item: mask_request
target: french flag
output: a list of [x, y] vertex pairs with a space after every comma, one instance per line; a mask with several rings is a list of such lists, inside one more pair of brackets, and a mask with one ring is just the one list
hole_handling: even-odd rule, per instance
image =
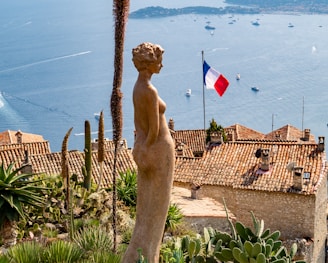
[[229, 82], [222, 74], [211, 67], [204, 61], [203, 66], [203, 71], [204, 85], [205, 83], [207, 89], [215, 89], [220, 96], [224, 96], [223, 95], [229, 85]]

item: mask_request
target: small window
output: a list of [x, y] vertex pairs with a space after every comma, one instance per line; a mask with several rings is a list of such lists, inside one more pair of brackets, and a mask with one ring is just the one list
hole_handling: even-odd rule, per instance
[[310, 172], [304, 172], [304, 179], [310, 179]]

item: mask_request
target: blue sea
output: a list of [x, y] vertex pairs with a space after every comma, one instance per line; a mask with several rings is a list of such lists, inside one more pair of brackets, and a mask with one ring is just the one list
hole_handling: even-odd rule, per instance
[[[328, 112], [326, 108], [328, 104], [328, 15], [289, 13], [285, 14], [241, 15], [185, 15], [161, 18], [143, 19], [129, 19], [126, 32], [122, 91], [124, 95], [123, 102], [123, 136], [127, 139], [129, 147], [133, 147], [133, 108], [131, 94], [138, 73], [131, 62], [131, 49], [144, 41], [159, 43], [165, 50], [162, 71], [151, 79], [167, 105], [166, 117], [175, 119], [175, 129], [203, 129], [213, 117], [220, 125], [227, 126], [238, 123], [263, 133], [290, 124], [300, 129], [309, 128], [316, 137], [327, 135]], [[113, 76], [114, 38], [112, 1], [65, 0], [1, 0], [0, 16], [0, 131], [19, 129], [24, 132], [40, 134], [49, 141], [53, 152], [60, 151], [62, 141], [68, 129], [73, 126], [68, 148], [82, 150], [84, 146], [84, 120], [90, 120], [94, 138], [97, 137], [98, 124], [93, 114], [104, 110], [106, 137], [112, 138], [112, 128], [109, 102], [111, 93]], [[208, 64], [226, 76], [231, 83], [222, 98], [213, 90], [205, 90], [205, 105], [203, 101], [202, 51]], [[174, 8], [199, 5], [217, 7], [224, 6], [224, 2], [211, 0], [197, 1], [148, 1], [131, 1], [130, 11], [149, 6], [159, 6]], [[187, 89], [193, 90], [190, 97], [184, 96]], [[216, 30], [205, 30], [206, 25], [212, 25]], [[259, 92], [251, 91], [252, 86], [259, 87]], [[241, 74], [241, 80], [236, 80], [236, 73]], [[253, 21], [258, 21], [260, 26], [253, 26]]]

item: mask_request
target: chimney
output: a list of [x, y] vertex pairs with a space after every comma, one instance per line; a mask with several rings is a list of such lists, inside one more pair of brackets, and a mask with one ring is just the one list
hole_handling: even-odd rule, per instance
[[297, 166], [299, 167], [294, 167], [293, 172], [293, 185], [294, 189], [301, 191], [303, 186], [303, 167]]
[[169, 129], [174, 131], [174, 121], [171, 117], [169, 120], [168, 127]]
[[21, 144], [22, 142], [22, 132], [19, 130], [18, 130], [15, 135], [16, 136], [16, 140], [17, 144]]
[[280, 138], [281, 140], [281, 136], [280, 131], [277, 131], [275, 134], [275, 139], [279, 140]]
[[325, 137], [323, 136], [319, 136], [318, 139], [319, 143], [318, 141], [318, 147], [317, 149], [319, 152], [323, 152], [325, 149]]
[[191, 183], [191, 199], [200, 199], [200, 185], [193, 183]]
[[210, 141], [211, 145], [213, 143], [217, 143], [219, 144], [223, 142], [223, 140], [221, 132], [217, 131], [213, 131], [212, 133], [211, 131], [210, 137]]
[[176, 149], [176, 152], [177, 156], [184, 156], [184, 147], [183, 143], [179, 143]]
[[260, 166], [261, 170], [266, 171], [268, 171], [270, 168], [270, 150], [268, 149], [261, 149], [261, 164]]
[[227, 140], [229, 141], [233, 141], [231, 142], [235, 141], [235, 137], [234, 130], [232, 129], [227, 129]]
[[304, 141], [309, 141], [310, 137], [310, 129], [305, 129], [304, 132]]
[[32, 174], [32, 166], [29, 159], [28, 151], [26, 149], [25, 152], [25, 157], [22, 167], [21, 172], [24, 173], [28, 174]]

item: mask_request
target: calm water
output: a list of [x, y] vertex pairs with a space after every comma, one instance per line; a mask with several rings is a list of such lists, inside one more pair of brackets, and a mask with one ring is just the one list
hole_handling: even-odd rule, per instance
[[[165, 50], [162, 73], [153, 77], [153, 84], [158, 88], [160, 96], [167, 102], [166, 118], [174, 118], [176, 129], [203, 129], [202, 50], [208, 64], [220, 71], [230, 80], [230, 85], [224, 96], [220, 97], [212, 90], [205, 90], [206, 126], [212, 118], [225, 127], [237, 123], [265, 133], [282, 126], [288, 124], [301, 128], [310, 128], [315, 137], [327, 135], [328, 114], [326, 110], [328, 95], [327, 87], [328, 75], [328, 16], [320, 15], [269, 15], [255, 16], [248, 15], [218, 16], [188, 15], [155, 19], [129, 20], [126, 34], [123, 90], [124, 136], [128, 141], [129, 146], [133, 146], [133, 111], [131, 95], [137, 73], [131, 61], [131, 49], [142, 42], [147, 41], [161, 44]], [[113, 74], [113, 32], [112, 3], [102, 0], [92, 2], [87, 0], [57, 1], [32, 0], [24, 3], [17, 0], [3, 0], [0, 14], [0, 131], [9, 129], [41, 134], [50, 142], [52, 151], [59, 151], [63, 137], [70, 127], [74, 128], [69, 141], [69, 149], [83, 149], [84, 120], [90, 120], [93, 131], [97, 132], [97, 122], [94, 117], [94, 113], [104, 109], [105, 116], [106, 136], [111, 138], [111, 121], [109, 105]], [[168, 7], [180, 7], [194, 5], [219, 6], [218, 1], [176, 1], [170, 5], [165, 1], [148, 1], [141, 3], [131, 2], [131, 11], [150, 5], [158, 5]], [[203, 27], [208, 23], [216, 28], [212, 33]], [[261, 88], [257, 94], [250, 90], [251, 85]], [[192, 95], [188, 98], [184, 95], [187, 88], [192, 89]], [[260, 26], [252, 26], [251, 21], [259, 20]], [[241, 73], [241, 81], [234, 80], [237, 73]], [[293, 24], [293, 28], [288, 27], [289, 22]]]

